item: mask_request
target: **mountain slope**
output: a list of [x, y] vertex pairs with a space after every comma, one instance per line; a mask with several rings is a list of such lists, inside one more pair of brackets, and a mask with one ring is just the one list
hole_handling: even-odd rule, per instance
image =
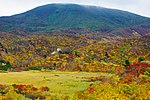
[[119, 10], [109, 9], [100, 7], [90, 6], [84, 6], [73, 4], [48, 4], [50, 5], [46, 5], [38, 7], [24, 13], [12, 16], [6, 17], [0, 17], [0, 31], [6, 31], [24, 30], [28, 32], [48, 32], [52, 30], [65, 29], [86, 29], [107, 32], [111, 31], [115, 29], [133, 26], [136, 25], [146, 24], [150, 23], [150, 18], [143, 17], [138, 15], [123, 11]]

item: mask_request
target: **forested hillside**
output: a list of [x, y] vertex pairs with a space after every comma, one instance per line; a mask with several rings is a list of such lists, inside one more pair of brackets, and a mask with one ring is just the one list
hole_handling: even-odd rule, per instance
[[[118, 68], [122, 68], [127, 60], [132, 63], [137, 62], [140, 57], [143, 57], [145, 61], [149, 61], [150, 59], [150, 53], [149, 55], [150, 48], [149, 43], [150, 45], [149, 35], [147, 35], [140, 37], [130, 38], [132, 39], [119, 38], [114, 40], [110, 40], [106, 38], [98, 39], [89, 38], [89, 36], [82, 35], [76, 34], [69, 34], [71, 35], [65, 34], [61, 35], [49, 34], [41, 34], [25, 35], [25, 36], [10, 34], [1, 33], [0, 40], [1, 38], [1, 56], [2, 60], [8, 61], [15, 67], [36, 67], [40, 68], [45, 67], [45, 69], [49, 69], [72, 70], [72, 71], [76, 69], [77, 71], [76, 67], [77, 67], [81, 70], [96, 71], [106, 71], [105, 67], [109, 67], [110, 69], [108, 70], [112, 71], [116, 70]], [[58, 49], [60, 49], [60, 52], [58, 52]], [[113, 69], [115, 70], [110, 70]]]
[[145, 17], [128, 12], [114, 9], [110, 9], [101, 7], [92, 6], [88, 6], [73, 4], [48, 4], [50, 5], [46, 5], [38, 7], [23, 13], [11, 16], [5, 17], [0, 17], [0, 31], [3, 32], [15, 32], [19, 30], [20, 31], [33, 32], [49, 32], [53, 30], [75, 29], [90, 30], [94, 31], [98, 31], [107, 33], [113, 31], [111, 30], [116, 30], [120, 28], [125, 28], [133, 26], [142, 25], [146, 25], [150, 23], [150, 19]]

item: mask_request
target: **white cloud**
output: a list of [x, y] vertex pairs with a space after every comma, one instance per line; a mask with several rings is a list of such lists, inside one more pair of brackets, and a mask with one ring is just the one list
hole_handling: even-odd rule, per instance
[[150, 0], [61, 0], [62, 1], [58, 0], [0, 0], [1, 1], [0, 4], [0, 16], [4, 16], [16, 14], [21, 13], [36, 7], [39, 6], [52, 3], [75, 3], [80, 4], [90, 5], [103, 6], [103, 7], [119, 9], [124, 10], [138, 14], [145, 16], [146, 16], [150, 17], [150, 13], [149, 8], [150, 4]]

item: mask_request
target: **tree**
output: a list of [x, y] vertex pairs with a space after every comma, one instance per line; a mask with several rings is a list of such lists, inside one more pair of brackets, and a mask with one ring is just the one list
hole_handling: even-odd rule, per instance
[[141, 56], [140, 58], [139, 56], [138, 62], [140, 62], [145, 60], [145, 58]]
[[[6, 62], [2, 60], [0, 60], [1, 65], [0, 66], [0, 70], [6, 70], [13, 67], [12, 66], [10, 63], [11, 62], [6, 61], [8, 62]], [[5, 63], [5, 65], [2, 65], [2, 63]]]
[[128, 66], [130, 66], [130, 61], [129, 60], [125, 60], [125, 64], [123, 64], [127, 70]]
[[108, 52], [105, 52], [105, 55], [108, 59], [109, 57]]

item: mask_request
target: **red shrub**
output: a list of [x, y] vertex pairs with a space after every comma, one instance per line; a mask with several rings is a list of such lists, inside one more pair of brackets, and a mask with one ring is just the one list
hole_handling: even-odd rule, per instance
[[129, 84], [130, 83], [133, 81], [137, 81], [135, 82], [140, 83], [140, 79], [139, 81], [140, 78], [141, 80], [140, 75], [143, 74], [146, 70], [147, 72], [150, 67], [150, 65], [148, 63], [144, 62], [136, 62], [132, 64], [127, 68], [127, 70], [122, 73], [124, 74], [121, 74], [121, 78], [120, 82]]
[[21, 85], [16, 85], [17, 90], [18, 89], [21, 89], [25, 87], [27, 85], [25, 85], [19, 84]]
[[43, 91], [49, 91], [49, 88], [47, 87], [40, 87], [40, 90]]
[[148, 67], [149, 69], [150, 67], [150, 65], [148, 63], [144, 62], [136, 62], [132, 64], [127, 68], [127, 73], [135, 76], [139, 77], [139, 75], [144, 73]]

